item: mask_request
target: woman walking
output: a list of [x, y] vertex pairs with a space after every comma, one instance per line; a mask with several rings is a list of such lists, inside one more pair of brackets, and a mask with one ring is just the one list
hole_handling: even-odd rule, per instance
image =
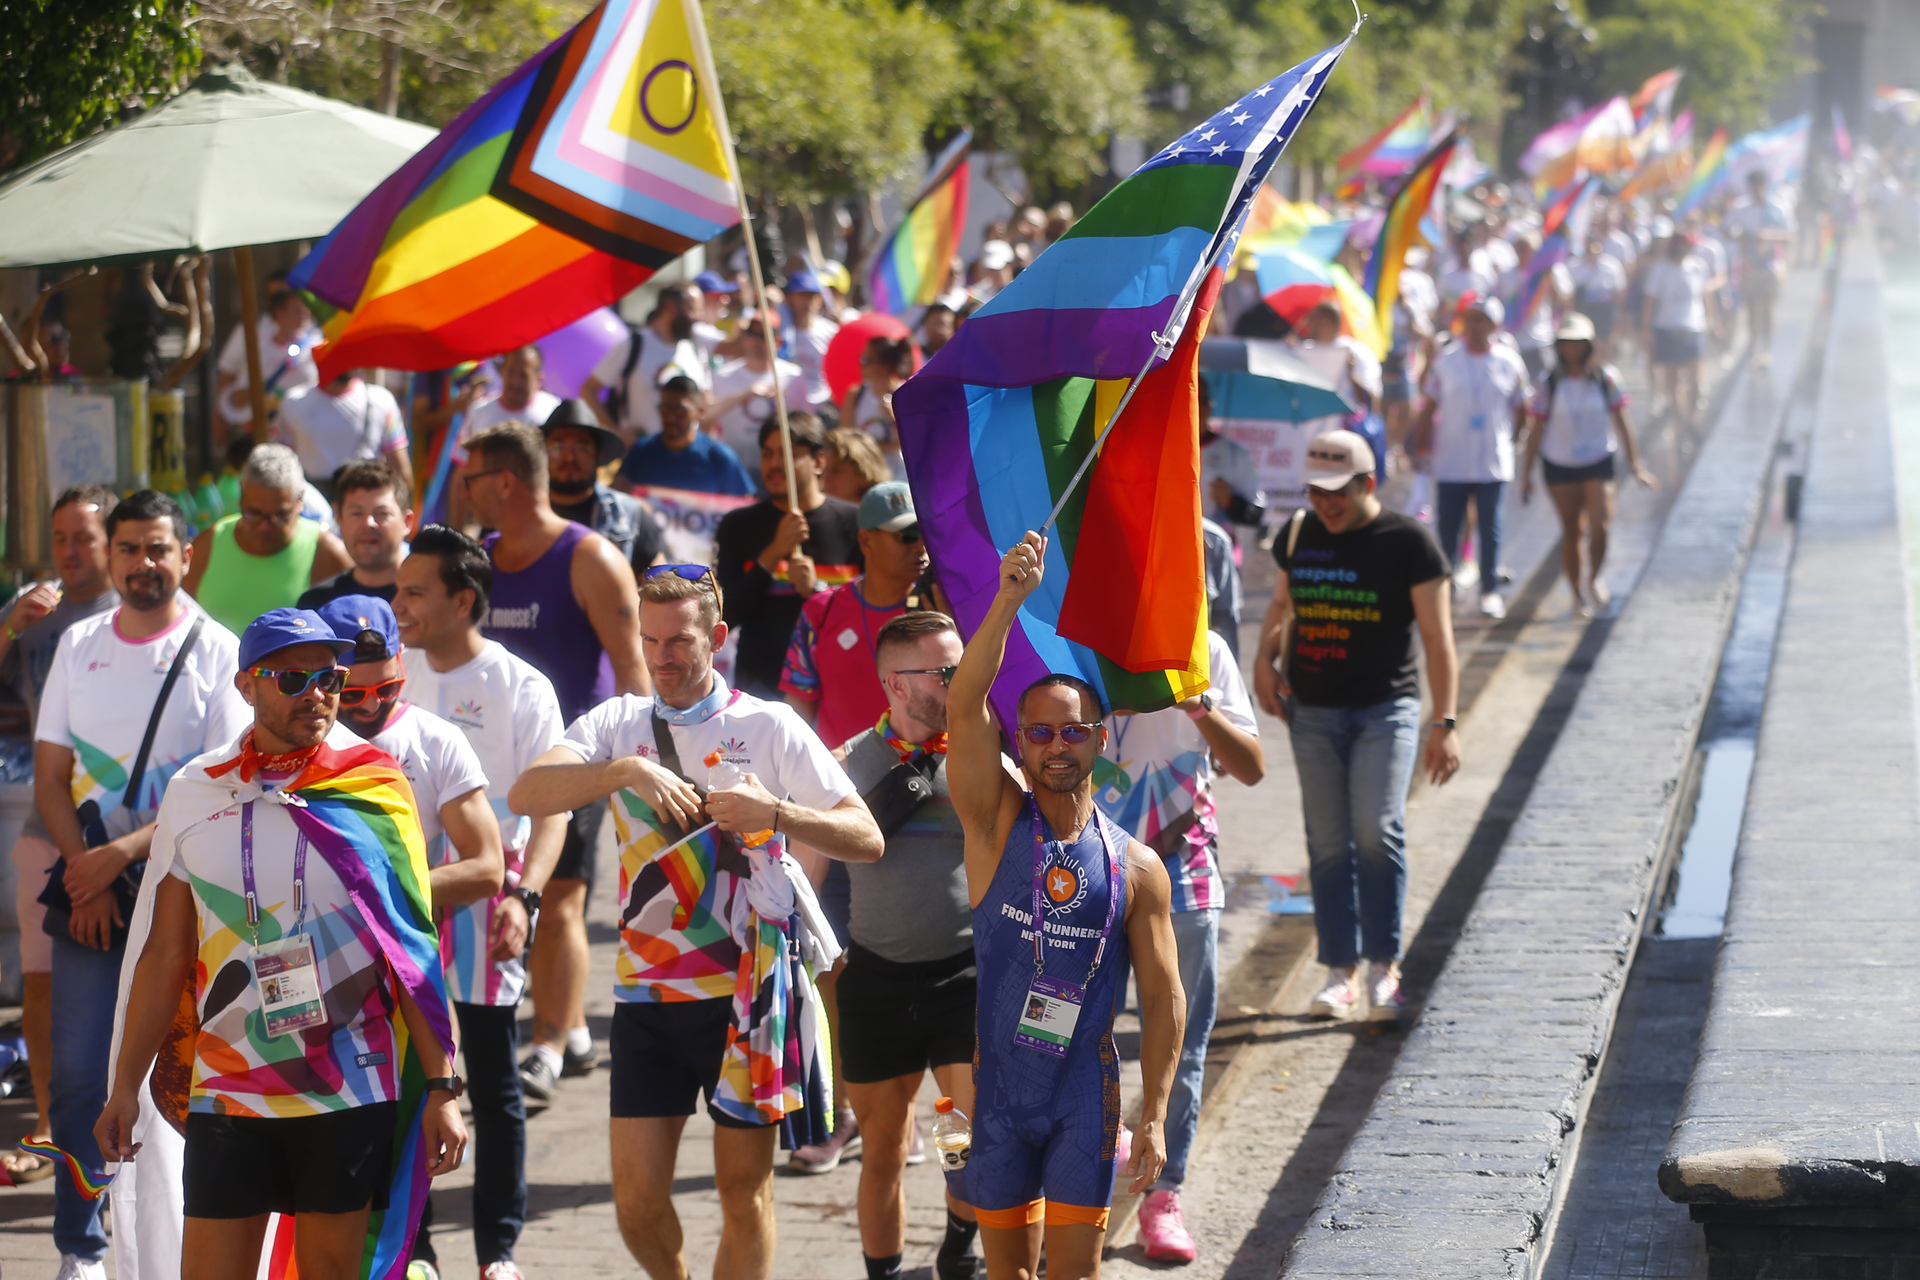
[[[1588, 618], [1611, 598], [1601, 579], [1615, 503], [1615, 450], [1623, 451], [1630, 475], [1650, 489], [1658, 482], [1642, 463], [1616, 370], [1595, 360], [1595, 327], [1587, 316], [1573, 312], [1556, 333], [1557, 368], [1539, 383], [1529, 410], [1530, 421], [1522, 479], [1522, 502], [1530, 501], [1536, 457], [1542, 464], [1546, 485], [1561, 522], [1560, 555], [1576, 615]], [[1582, 562], [1582, 541], [1586, 547], [1585, 573]]]

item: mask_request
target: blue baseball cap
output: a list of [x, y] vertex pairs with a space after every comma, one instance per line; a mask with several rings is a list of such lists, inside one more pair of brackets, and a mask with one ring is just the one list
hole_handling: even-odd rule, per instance
[[863, 495], [859, 504], [857, 518], [859, 529], [869, 531], [898, 532], [917, 525], [918, 521], [909, 484], [897, 481], [887, 481], [873, 486]]
[[716, 294], [733, 293], [737, 287], [717, 271], [710, 269], [701, 272], [691, 281], [706, 294]]
[[243, 670], [253, 667], [262, 659], [281, 649], [308, 643], [324, 643], [333, 647], [338, 656], [354, 649], [354, 639], [340, 640], [327, 621], [314, 611], [287, 607], [274, 609], [261, 614], [247, 626], [240, 640], [237, 665]]
[[787, 293], [806, 293], [823, 294], [824, 290], [817, 276], [810, 270], [803, 269], [788, 275], [785, 287]]
[[381, 598], [364, 593], [337, 597], [322, 606], [317, 614], [338, 639], [345, 642], [354, 662], [379, 662], [399, 655], [402, 649], [396, 619], [389, 604]]

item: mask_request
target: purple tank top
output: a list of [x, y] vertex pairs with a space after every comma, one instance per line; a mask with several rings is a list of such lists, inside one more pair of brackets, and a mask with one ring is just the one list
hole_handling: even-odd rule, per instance
[[[520, 572], [505, 572], [495, 564], [491, 599], [482, 632], [534, 666], [552, 681], [564, 719], [569, 723], [614, 694], [615, 684], [611, 666], [587, 614], [574, 598], [571, 587], [571, 559], [580, 540], [592, 533], [586, 526], [569, 522], [566, 530], [543, 555]], [[483, 544], [491, 557], [500, 536], [490, 533]]]

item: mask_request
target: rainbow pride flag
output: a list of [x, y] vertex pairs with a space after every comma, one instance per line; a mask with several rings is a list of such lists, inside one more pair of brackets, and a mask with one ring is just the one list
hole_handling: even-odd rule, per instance
[[1543, 219], [1541, 230], [1544, 240], [1529, 260], [1526, 271], [1514, 295], [1505, 300], [1506, 315], [1505, 328], [1514, 333], [1520, 333], [1543, 300], [1552, 268], [1571, 259], [1577, 246], [1584, 246], [1591, 215], [1591, 200], [1603, 183], [1599, 177], [1587, 177], [1564, 193], [1550, 205]]
[[603, 0], [578, 25], [489, 91], [356, 207], [291, 273], [289, 282], [352, 314], [316, 354], [323, 381], [348, 368], [373, 366], [418, 370], [444, 368], [527, 344], [622, 296], [686, 250], [737, 224], [739, 193], [731, 142], [697, 0]]
[[[1049, 540], [1046, 579], [1022, 609], [993, 696], [1005, 724], [1012, 725], [1018, 694], [1047, 671], [1073, 673], [1091, 682], [1110, 708], [1150, 711], [1196, 695], [1208, 686], [1201, 542], [1196, 394], [1198, 345], [1245, 216], [1277, 158], [1316, 102], [1351, 36], [1235, 101], [1149, 159], [964, 325], [934, 359], [896, 394], [895, 406], [908, 472], [931, 554], [964, 632], [976, 630], [994, 599], [1001, 551], [1043, 524], [1083, 462], [1095, 457], [1084, 483], [1073, 491]], [[1113, 416], [1134, 379], [1140, 383], [1120, 420]], [[1095, 456], [1094, 443], [1109, 422], [1115, 425]]]
[[1420, 160], [1387, 207], [1361, 286], [1366, 295], [1372, 299], [1376, 329], [1372, 349], [1383, 352], [1391, 344], [1394, 308], [1399, 292], [1399, 278], [1408, 249], [1424, 238], [1420, 229], [1459, 142], [1458, 130], [1450, 133]]
[[1675, 210], [1676, 214], [1691, 212], [1710, 196], [1725, 168], [1729, 146], [1727, 129], [1723, 127], [1716, 129], [1696, 161], [1683, 189]]
[[1357, 179], [1364, 175], [1395, 176], [1407, 172], [1424, 152], [1434, 132], [1435, 120], [1429, 96], [1424, 92], [1407, 109], [1381, 130], [1336, 160], [1336, 172], [1343, 178]]
[[945, 284], [967, 217], [971, 131], [964, 131], [933, 164], [920, 191], [902, 219], [876, 253], [868, 274], [869, 301], [875, 310], [900, 316], [912, 307], [932, 304]]

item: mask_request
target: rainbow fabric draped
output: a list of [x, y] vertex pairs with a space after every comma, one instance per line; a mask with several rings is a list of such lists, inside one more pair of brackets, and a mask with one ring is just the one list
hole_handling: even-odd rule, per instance
[[1196, 415], [1197, 351], [1222, 275], [1256, 191], [1321, 92], [1347, 43], [1342, 41], [1234, 102], [1148, 160], [978, 312], [894, 398], [903, 450], [929, 550], [965, 633], [977, 630], [995, 596], [1001, 552], [1044, 523], [1136, 377], [1140, 386], [1060, 515], [1048, 548], [1046, 579], [1022, 608], [992, 697], [1008, 726], [1020, 691], [1046, 672], [1072, 673], [1090, 681], [1110, 708], [1150, 712], [1204, 691], [1208, 681]]
[[902, 219], [876, 253], [868, 275], [868, 291], [872, 309], [896, 315], [933, 302], [945, 286], [967, 217], [971, 131], [965, 131], [936, 159], [920, 191]]
[[348, 214], [296, 267], [289, 282], [352, 314], [316, 354], [323, 381], [354, 366], [436, 370], [519, 347], [615, 301], [688, 249], [737, 224], [739, 198], [729, 136], [697, 0], [603, 0], [578, 25], [483, 96]]
[[[454, 1040], [429, 893], [427, 857], [411, 787], [392, 758], [370, 744], [345, 749], [324, 745], [288, 791], [290, 816], [339, 878], [403, 991], [410, 995], [448, 1056], [454, 1052]], [[420, 1116], [426, 1075], [397, 1006], [389, 1021], [401, 1064], [401, 1093], [388, 1208], [371, 1214], [361, 1275], [367, 1280], [402, 1280], [430, 1182]], [[216, 778], [240, 766], [239, 757], [206, 770]]]
[[1361, 284], [1363, 292], [1372, 299], [1376, 329], [1373, 350], [1384, 351], [1391, 343], [1394, 307], [1399, 295], [1399, 278], [1409, 248], [1424, 239], [1420, 229], [1459, 142], [1458, 131], [1449, 134], [1419, 161], [1387, 208]]

